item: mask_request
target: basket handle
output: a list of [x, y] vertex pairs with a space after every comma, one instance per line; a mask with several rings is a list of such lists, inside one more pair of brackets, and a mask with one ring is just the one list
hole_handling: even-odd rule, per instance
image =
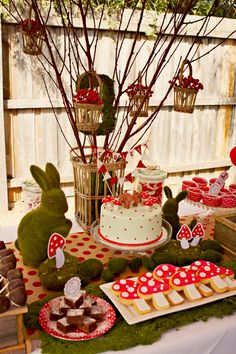
[[90, 71], [87, 71], [80, 75], [77, 79], [77, 90], [81, 89], [80, 88], [80, 85], [82, 80], [85, 76], [89, 76], [90, 78], [90, 75], [94, 77], [95, 77], [96, 80], [98, 84], [99, 90], [99, 96], [101, 93], [103, 84], [102, 81], [97, 73], [93, 70], [88, 70]]
[[180, 83], [183, 79], [183, 77], [184, 67], [186, 65], [188, 65], [189, 73], [190, 76], [192, 76], [192, 66], [189, 60], [187, 59], [186, 59], [182, 61], [179, 71], [179, 77]]

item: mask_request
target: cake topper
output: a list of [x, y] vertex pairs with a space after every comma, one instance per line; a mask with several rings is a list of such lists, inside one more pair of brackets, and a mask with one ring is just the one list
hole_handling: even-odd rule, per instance
[[65, 259], [63, 251], [63, 247], [64, 248], [66, 243], [64, 237], [61, 235], [57, 233], [53, 233], [50, 237], [48, 243], [48, 247], [47, 251], [48, 257], [49, 258], [51, 259], [55, 257], [56, 259], [56, 268], [60, 268], [64, 265]]
[[[191, 230], [188, 225], [185, 224], [181, 226], [181, 227], [176, 236], [176, 238], [179, 242], [180, 240], [181, 248], [186, 249], [188, 249], [190, 245], [194, 247], [198, 245], [200, 241], [204, 236], [205, 235], [203, 227], [201, 223], [197, 223], [194, 227], [192, 231]], [[190, 243], [189, 241], [192, 239], [192, 240]]]

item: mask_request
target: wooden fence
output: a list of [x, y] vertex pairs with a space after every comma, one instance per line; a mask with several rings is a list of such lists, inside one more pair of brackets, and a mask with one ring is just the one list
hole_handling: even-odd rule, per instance
[[[152, 127], [150, 137], [149, 154], [154, 162], [170, 173], [173, 178], [202, 172], [207, 174], [215, 169], [220, 169], [230, 166], [229, 151], [236, 143], [235, 115], [236, 95], [235, 79], [236, 67], [236, 36], [228, 36], [235, 27], [236, 20], [225, 19], [218, 28], [213, 31], [210, 36], [202, 37], [198, 55], [208, 52], [214, 45], [219, 44], [217, 49], [193, 64], [193, 75], [204, 83], [204, 90], [199, 92], [194, 113], [190, 114], [177, 113], [173, 111], [173, 94], [170, 95]], [[59, 169], [63, 183], [72, 183], [72, 169], [69, 158], [69, 148], [61, 133], [49, 102], [42, 79], [43, 72], [36, 58], [22, 53], [22, 46], [20, 34], [14, 22], [2, 23], [0, 50], [3, 60], [0, 65], [0, 123], [3, 128], [0, 132], [0, 192], [1, 196], [0, 211], [8, 209], [7, 190], [20, 187], [23, 180], [30, 177], [29, 167], [32, 163], [43, 167], [47, 161], [55, 163]], [[173, 58], [155, 85], [154, 94], [150, 103], [150, 112], [158, 104], [168, 85], [168, 80], [171, 79], [181, 56], [185, 55], [191, 41], [191, 37], [197, 28], [197, 23], [192, 25], [186, 35], [182, 40]], [[108, 23], [104, 23], [101, 31], [96, 66], [97, 72], [110, 75], [112, 71], [112, 64], [109, 60], [114, 50], [113, 32], [109, 30]], [[48, 78], [47, 82], [60, 123], [71, 145], [75, 144], [72, 132], [65, 113], [59, 92], [54, 89]], [[128, 75], [127, 84], [131, 83], [137, 76], [145, 56], [137, 59], [135, 69]], [[62, 36], [63, 32], [61, 26], [52, 27], [54, 37], [57, 41], [59, 48], [63, 46]], [[127, 38], [124, 49], [124, 53], [119, 64], [121, 71], [125, 61], [125, 54], [132, 42]], [[152, 39], [145, 44], [146, 55], [150, 52]], [[134, 35], [136, 26], [130, 26], [130, 39]], [[143, 26], [143, 31], [147, 31], [149, 20], [148, 16]], [[124, 97], [120, 108], [121, 114], [126, 102]], [[216, 19], [212, 19], [210, 26], [214, 27]], [[78, 31], [83, 27], [78, 19]], [[220, 44], [222, 39], [229, 37], [224, 43]], [[127, 148], [133, 145], [130, 141]]]

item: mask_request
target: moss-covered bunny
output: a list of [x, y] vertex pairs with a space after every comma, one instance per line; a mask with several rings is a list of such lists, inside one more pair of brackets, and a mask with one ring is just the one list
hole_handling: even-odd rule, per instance
[[188, 193], [186, 190], [179, 193], [178, 194], [175, 198], [173, 197], [171, 189], [167, 186], [165, 186], [164, 189], [165, 194], [167, 198], [167, 200], [164, 204], [162, 208], [163, 215], [162, 215], [164, 220], [165, 219], [172, 227], [172, 238], [175, 238], [177, 233], [181, 227], [179, 218], [178, 213], [178, 209], [180, 201], [184, 200], [187, 197]]
[[41, 201], [40, 207], [31, 211], [24, 216], [21, 221], [18, 228], [18, 237], [16, 241], [16, 246], [20, 251], [22, 255], [23, 263], [37, 268], [41, 262], [47, 258], [47, 251], [48, 241], [52, 233], [58, 233], [65, 237], [68, 235], [72, 226], [72, 222], [64, 216], [68, 209], [67, 201], [64, 193], [60, 187], [60, 177], [58, 171], [52, 163], [47, 163], [45, 171], [37, 166], [33, 165], [30, 168], [31, 174], [42, 190]]

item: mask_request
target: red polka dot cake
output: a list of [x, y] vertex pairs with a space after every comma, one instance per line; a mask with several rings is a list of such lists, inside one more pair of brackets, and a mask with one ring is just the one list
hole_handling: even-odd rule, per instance
[[113, 198], [111, 196], [103, 198], [102, 203], [100, 221], [100, 227], [98, 231], [100, 237], [109, 243], [124, 246], [146, 246], [158, 242], [162, 237], [162, 211], [157, 199], [153, 197], [148, 197], [142, 193], [137, 192], [133, 192], [133, 194], [128, 193], [124, 193], [119, 199]]

